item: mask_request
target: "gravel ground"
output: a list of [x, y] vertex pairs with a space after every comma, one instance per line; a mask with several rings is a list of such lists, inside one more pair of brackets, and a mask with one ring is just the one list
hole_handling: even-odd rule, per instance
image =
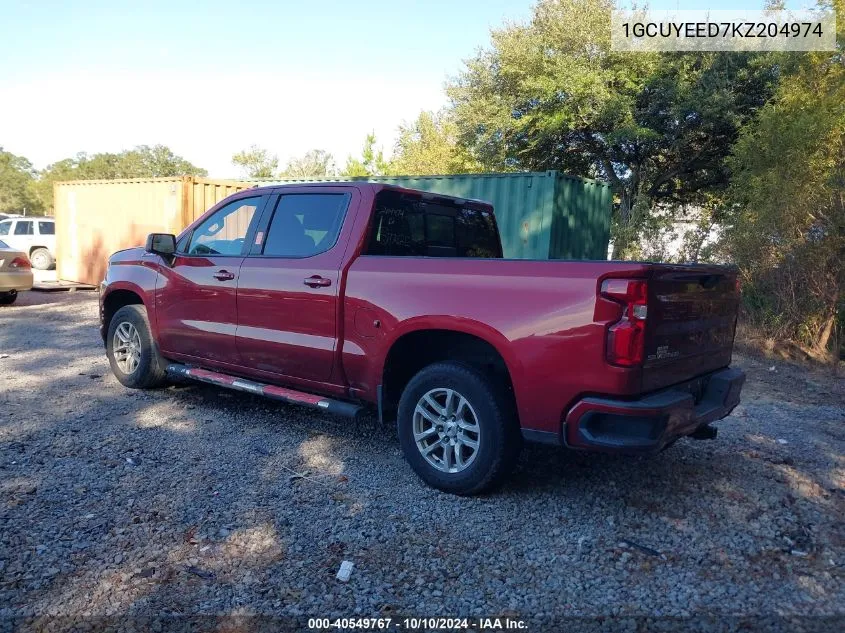
[[[501, 491], [482, 498], [457, 498], [426, 488], [403, 462], [394, 429], [380, 429], [372, 418], [359, 425], [246, 395], [196, 384], [143, 393], [125, 389], [111, 375], [96, 327], [96, 293], [24, 294], [14, 307], [0, 310], [0, 618], [43, 615], [138, 616], [161, 614], [272, 614], [280, 616], [426, 615], [459, 616], [516, 614], [543, 628], [555, 616], [845, 616], [845, 380], [770, 361], [736, 358], [749, 377], [742, 405], [722, 423], [717, 441], [682, 441], [656, 458], [633, 458], [575, 454], [547, 447], [528, 446], [513, 479]], [[355, 564], [349, 583], [334, 579], [343, 559]]]

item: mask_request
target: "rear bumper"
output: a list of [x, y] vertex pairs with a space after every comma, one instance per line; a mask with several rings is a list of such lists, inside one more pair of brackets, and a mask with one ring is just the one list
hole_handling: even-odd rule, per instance
[[20, 291], [28, 290], [32, 289], [34, 277], [32, 271], [0, 272], [0, 292], [5, 292], [13, 290]]
[[[740, 369], [727, 368], [694, 381], [652, 394], [632, 402], [600, 397], [588, 397], [579, 401], [567, 414], [563, 427], [563, 439], [566, 446], [584, 450], [619, 453], [647, 453], [659, 451], [679, 438], [690, 435], [714, 421], [724, 418], [739, 404], [741, 392], [746, 376]], [[696, 400], [695, 391], [700, 389], [700, 397]]]

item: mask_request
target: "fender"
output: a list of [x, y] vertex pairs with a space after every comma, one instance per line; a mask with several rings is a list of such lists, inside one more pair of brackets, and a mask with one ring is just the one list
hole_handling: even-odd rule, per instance
[[154, 296], [156, 279], [158, 274], [154, 267], [140, 266], [131, 266], [132, 272], [132, 279], [125, 279], [110, 281], [106, 278], [100, 292], [101, 318], [105, 315], [104, 307], [108, 297], [117, 291], [129, 291], [138, 296], [147, 311], [154, 338], [158, 336], [158, 325], [156, 317]]
[[520, 386], [520, 379], [523, 374], [521, 361], [516, 357], [512, 346], [507, 338], [500, 332], [488, 324], [469, 318], [450, 315], [428, 315], [410, 318], [397, 324], [391, 331], [378, 364], [380, 375], [383, 376], [385, 363], [390, 350], [399, 338], [413, 332], [427, 330], [444, 330], [468, 334], [483, 340], [492, 346], [503, 359], [511, 378], [515, 393], [519, 394]]

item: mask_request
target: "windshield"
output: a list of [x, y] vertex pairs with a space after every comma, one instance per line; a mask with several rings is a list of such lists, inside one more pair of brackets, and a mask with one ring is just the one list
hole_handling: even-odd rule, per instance
[[8, 249], [10, 248], [6, 243], [1, 240], [0, 241], [0, 249]]

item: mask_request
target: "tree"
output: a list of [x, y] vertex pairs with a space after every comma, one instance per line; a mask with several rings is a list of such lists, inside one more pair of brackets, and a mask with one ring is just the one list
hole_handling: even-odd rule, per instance
[[[837, 363], [840, 349], [836, 338], [845, 317], [845, 62], [842, 21], [838, 22], [838, 50], [832, 53], [789, 54], [777, 56], [784, 76], [773, 99], [743, 131], [729, 164], [734, 174], [730, 195], [734, 204], [725, 235], [725, 247], [743, 274], [743, 293], [747, 315], [770, 336], [803, 342], [821, 353], [831, 348]], [[845, 16], [845, 0], [835, 1], [840, 16]]]
[[36, 172], [29, 160], [6, 151], [0, 145], [0, 212], [15, 213], [39, 214], [43, 213], [43, 205], [37, 194], [35, 187]]
[[366, 137], [360, 158], [348, 157], [346, 166], [342, 173], [343, 176], [352, 177], [383, 176], [391, 172], [391, 164], [383, 157], [383, 152], [381, 148], [376, 149], [376, 137], [373, 132]]
[[611, 51], [608, 14], [615, 4], [612, 0], [539, 0], [529, 23], [510, 26], [492, 33], [492, 46], [469, 61], [463, 73], [448, 86], [462, 142], [485, 169], [509, 171], [559, 169], [576, 175], [605, 177], [613, 185], [618, 201], [614, 222], [615, 255], [622, 255], [637, 235], [639, 223], [648, 217], [654, 205], [695, 203], [702, 193], [725, 187], [729, 177], [724, 161], [740, 127], [767, 101], [777, 78], [777, 70], [759, 62], [759, 55], [731, 53], [615, 53]]
[[391, 166], [393, 173], [405, 175], [430, 175], [463, 173], [478, 171], [479, 166], [464, 148], [458, 144], [458, 128], [450, 112], [445, 110], [437, 113], [423, 111], [413, 123], [400, 125]]
[[126, 174], [119, 177], [128, 178], [150, 177], [208, 176], [206, 170], [195, 166], [183, 158], [175, 154], [168, 147], [161, 145], [150, 146], [142, 145], [118, 155], [119, 173]]
[[278, 166], [278, 156], [269, 154], [268, 150], [252, 145], [247, 149], [237, 153], [232, 156], [232, 163], [241, 169], [246, 177], [253, 178], [272, 178]]
[[289, 160], [281, 175], [285, 177], [299, 178], [316, 177], [327, 177], [336, 175], [337, 171], [333, 156], [329, 153], [323, 150], [316, 149], [306, 152], [303, 156]]
[[46, 208], [52, 208], [53, 198], [53, 183], [63, 181], [132, 178], [145, 178], [191, 176], [207, 176], [207, 171], [194, 165], [185, 159], [173, 153], [168, 147], [161, 145], [150, 146], [143, 145], [118, 153], [99, 153], [91, 155], [81, 152], [74, 157], [61, 160], [49, 165], [40, 172], [36, 188], [39, 196]]
[[161, 145], [150, 146], [140, 145], [132, 149], [117, 153], [100, 153], [89, 155], [83, 152], [79, 153], [73, 158], [64, 159], [50, 165], [41, 172], [42, 177], [54, 177], [54, 180], [140, 178], [173, 177], [190, 175], [201, 176], [207, 175], [206, 170], [195, 166], [185, 159], [175, 154], [168, 147]]

